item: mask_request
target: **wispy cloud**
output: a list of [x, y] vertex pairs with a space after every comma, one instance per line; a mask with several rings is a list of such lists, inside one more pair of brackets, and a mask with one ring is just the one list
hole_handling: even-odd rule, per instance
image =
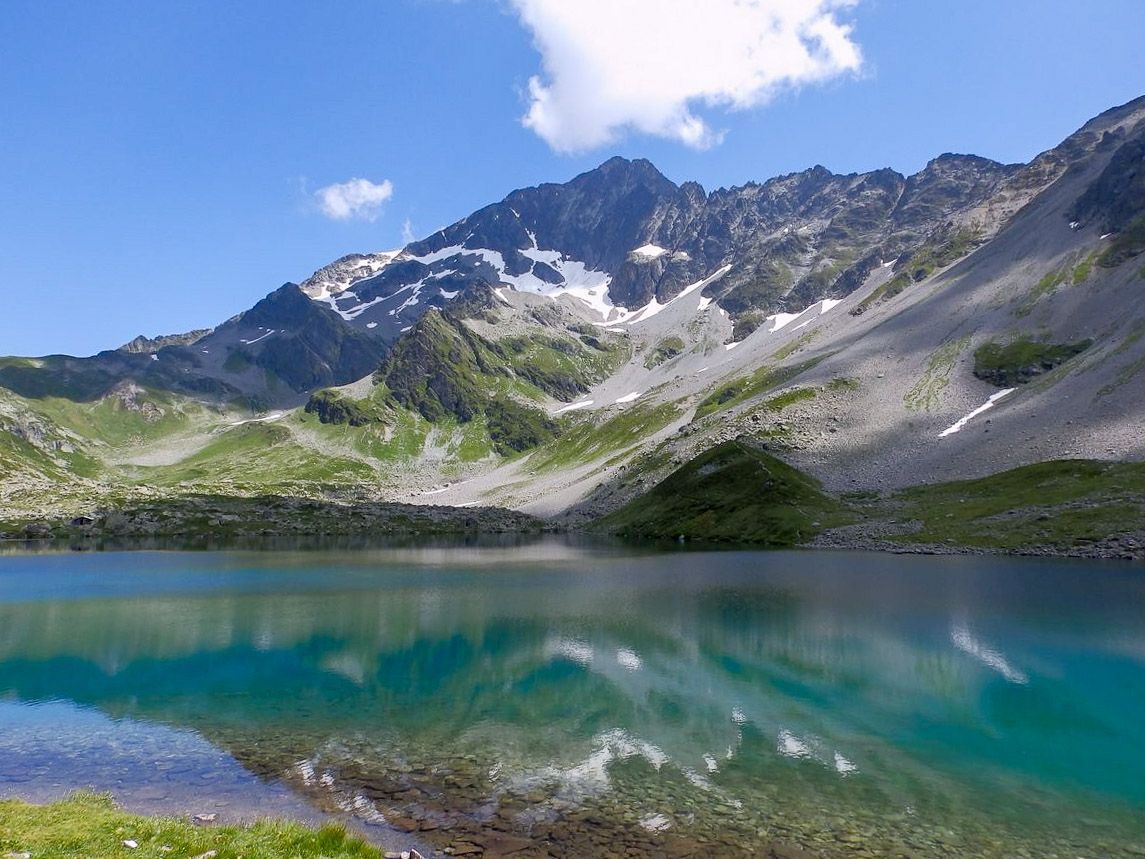
[[842, 14], [859, 0], [562, 0], [510, 0], [523, 25], [531, 32], [542, 59], [543, 74], [530, 78], [528, 89], [529, 108], [522, 121], [557, 151], [582, 151], [608, 144], [629, 130], [670, 138], [700, 150], [718, 143], [723, 136], [695, 111], [701, 106], [743, 110], [764, 104], [782, 90], [824, 81], [862, 68], [862, 54]]
[[363, 178], [353, 178], [345, 182], [328, 185], [314, 192], [314, 198], [320, 210], [325, 216], [335, 220], [361, 219], [371, 221], [376, 220], [384, 203], [392, 197], [394, 189], [391, 180], [384, 180], [379, 184]]
[[404, 246], [416, 241], [416, 235], [411, 220], [407, 217], [402, 224], [401, 233], [401, 240]]

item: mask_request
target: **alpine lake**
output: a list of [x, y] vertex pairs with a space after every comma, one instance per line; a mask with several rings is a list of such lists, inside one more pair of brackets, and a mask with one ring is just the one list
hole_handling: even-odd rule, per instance
[[112, 793], [128, 810], [231, 820], [273, 815], [306, 819], [341, 818], [381, 845], [413, 845], [426, 856], [1145, 857], [1145, 568], [1125, 563], [991, 557], [931, 557], [865, 553], [656, 550], [550, 539], [474, 543], [246, 551], [23, 552], [0, 555], [0, 795], [47, 801], [85, 787]]

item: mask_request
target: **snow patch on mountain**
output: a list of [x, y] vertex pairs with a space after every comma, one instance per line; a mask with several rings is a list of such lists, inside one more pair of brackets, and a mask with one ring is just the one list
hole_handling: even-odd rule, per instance
[[[504, 291], [505, 287], [554, 299], [569, 298], [579, 301], [598, 316], [604, 325], [629, 324], [651, 318], [672, 303], [722, 277], [731, 267], [726, 265], [710, 276], [688, 286], [671, 300], [662, 304], [655, 299], [633, 311], [614, 303], [609, 291], [612, 278], [609, 272], [594, 269], [558, 250], [541, 248], [534, 232], [527, 230], [530, 246], [518, 249], [517, 253], [534, 264], [527, 272], [511, 274], [503, 253], [494, 249], [454, 244], [420, 255], [405, 251], [366, 255], [350, 255], [320, 270], [301, 287], [312, 299], [326, 304], [346, 321], [353, 321], [373, 306], [403, 293], [413, 292], [401, 305], [387, 312], [391, 317], [424, 301], [421, 292], [430, 282], [469, 273], [485, 276], [497, 284], [494, 291], [500, 301], [510, 303]], [[416, 282], [403, 285], [387, 295], [361, 300], [352, 287], [376, 276], [392, 263], [417, 263], [428, 268], [442, 269], [426, 274]], [[670, 254], [673, 259], [687, 261], [691, 258], [684, 252], [673, 253], [657, 245], [648, 244], [632, 251], [634, 258], [652, 260]], [[454, 299], [460, 290], [441, 288], [440, 295], [446, 301]], [[486, 266], [493, 271], [481, 271]]]
[[[611, 278], [607, 272], [591, 270], [585, 263], [570, 259], [559, 251], [542, 249], [537, 246], [536, 237], [530, 233], [533, 247], [519, 250], [521, 254], [535, 263], [543, 264], [554, 270], [561, 277], [562, 282], [554, 284], [540, 278], [531, 271], [516, 275], [508, 273], [503, 254], [493, 249], [451, 246], [421, 256], [403, 255], [398, 260], [417, 262], [427, 266], [443, 261], [474, 256], [493, 268], [501, 287], [508, 286], [516, 290], [553, 298], [567, 296], [581, 301], [607, 321], [614, 322], [628, 315], [629, 311], [612, 304], [608, 289]], [[508, 302], [500, 288], [494, 291], [498, 298]]]
[[667, 250], [654, 244], [647, 244], [633, 250], [630, 255], [635, 258], [640, 260], [649, 261], [654, 260], [668, 253]]
[[691, 261], [691, 257], [686, 251], [680, 251], [672, 252], [660, 246], [649, 243], [633, 250], [629, 254], [630, 260], [638, 262], [650, 262], [667, 255], [674, 261], [683, 262], [687, 262]]
[[989, 397], [985, 403], [958, 420], [958, 421], [939, 434], [939, 439], [959, 432], [974, 418], [992, 408], [996, 402], [1012, 393], [1016, 389], [1010, 388], [998, 392]]
[[813, 322], [815, 318], [824, 314], [839, 304], [841, 300], [823, 299], [796, 313], [779, 313], [766, 317], [767, 329], [768, 333], [774, 333], [786, 327], [793, 322], [808, 314], [813, 314], [811, 318], [792, 329], [797, 330]]
[[553, 416], [557, 415], [591, 406], [595, 402], [591, 399], [590, 399], [570, 404], [561, 408], [559, 408], [552, 412]]
[[[240, 339], [240, 342], [247, 345], [252, 345], [259, 342], [276, 333], [276, 329], [269, 329], [262, 334], [252, 339]], [[261, 326], [259, 330], [262, 330]]]
[[[731, 270], [732, 265], [725, 265], [708, 277], [693, 283], [684, 288], [681, 292], [667, 302], [661, 303], [655, 298], [642, 307], [634, 311], [627, 312], [617, 321], [629, 325], [645, 321], [655, 316], [668, 307], [680, 301], [687, 296], [722, 278]], [[701, 297], [699, 310], [707, 306]]]

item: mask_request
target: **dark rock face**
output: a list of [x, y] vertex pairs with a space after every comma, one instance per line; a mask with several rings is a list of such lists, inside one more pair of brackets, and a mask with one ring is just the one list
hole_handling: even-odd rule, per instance
[[1071, 214], [1072, 220], [1085, 224], [1094, 221], [1099, 222], [1103, 230], [1109, 232], [1120, 232], [1145, 213], [1145, 124], [1119, 146], [1105, 169], [1078, 200]]
[[88, 402], [110, 394], [126, 379], [147, 387], [217, 400], [231, 400], [255, 393], [261, 396], [269, 386], [278, 390], [278, 400], [293, 401], [314, 388], [345, 384], [370, 374], [387, 352], [384, 342], [350, 325], [325, 306], [308, 299], [295, 284], [286, 284], [250, 309], [189, 344], [166, 345], [151, 353], [111, 350], [84, 359], [53, 355], [39, 361], [39, 366], [14, 364], [0, 368], [0, 384], [27, 398], [55, 396]]
[[[979, 217], [1004, 219], [1037, 192], [1095, 155], [1112, 154], [1109, 168], [1078, 208], [1108, 214], [1109, 229], [1121, 229], [1145, 204], [1142, 163], [1145, 129], [1132, 127], [1145, 104], [1145, 98], [1105, 113], [1027, 165], [1004, 165], [975, 155], [943, 154], [908, 178], [890, 169], [840, 176], [821, 166], [766, 181], [707, 193], [696, 183], [674, 184], [646, 161], [615, 158], [565, 184], [548, 184], [518, 191], [425, 240], [409, 246], [402, 258], [371, 279], [354, 285], [355, 296], [336, 302], [340, 311], [373, 301], [351, 324], [372, 325], [383, 339], [394, 340], [429, 307], [478, 278], [497, 284], [524, 277], [536, 289], [565, 285], [568, 272], [544, 256], [547, 250], [609, 278], [608, 295], [613, 304], [633, 310], [654, 299], [666, 302], [685, 288], [728, 266], [727, 275], [705, 286], [705, 294], [735, 317], [801, 309], [825, 297], [840, 298], [860, 287], [881, 262], [907, 259]], [[633, 253], [645, 245], [655, 245], [654, 253]]]
[[376, 338], [347, 324], [329, 308], [310, 299], [295, 284], [285, 284], [245, 313], [226, 323], [198, 344], [212, 351], [241, 356], [242, 362], [265, 370], [297, 392], [344, 384], [366, 376], [375, 369], [385, 353], [385, 346]]
[[354, 427], [367, 426], [377, 420], [369, 407], [358, 402], [341, 396], [330, 390], [322, 390], [311, 396], [304, 409], [305, 413], [316, 414], [322, 424], [347, 425]]
[[[554, 250], [594, 271], [613, 275], [613, 301], [638, 307], [654, 295], [658, 277], [627, 265], [631, 250], [648, 242], [659, 223], [678, 220], [703, 193], [695, 186], [680, 188], [657, 171], [649, 161], [614, 158], [564, 184], [549, 184], [512, 192], [508, 197], [405, 249], [407, 258], [393, 263], [375, 277], [354, 286], [355, 301], [365, 302], [383, 298], [377, 311], [362, 316], [380, 328], [408, 327], [420, 314], [416, 304], [392, 314], [388, 295], [398, 304], [397, 295], [419, 283], [418, 292], [455, 292], [459, 283], [441, 284], [440, 277], [447, 272], [458, 281], [484, 279], [496, 285], [506, 275], [512, 278], [530, 275], [544, 284], [557, 285], [566, 280], [551, 264], [534, 258], [533, 250]], [[337, 301], [339, 309], [349, 309], [354, 301]], [[498, 256], [503, 264], [500, 270], [492, 263]], [[439, 256], [448, 249], [456, 249], [446, 256]]]
[[1001, 181], [1021, 170], [1021, 165], [1003, 165], [985, 158], [969, 155], [944, 154], [933, 160], [921, 171], [907, 179], [902, 195], [892, 214], [892, 219], [897, 227], [923, 229], [940, 222], [954, 212], [971, 204], [985, 199], [996, 191]]
[[225, 380], [199, 375], [199, 363], [195, 354], [182, 347], [169, 346], [156, 353], [163, 356], [162, 362], [153, 361], [152, 356], [109, 350], [90, 357], [48, 356], [40, 360], [37, 366], [16, 364], [0, 367], [0, 385], [26, 398], [60, 397], [76, 401], [93, 401], [112, 393], [116, 387], [127, 379], [149, 387], [220, 400], [236, 396], [241, 392]]

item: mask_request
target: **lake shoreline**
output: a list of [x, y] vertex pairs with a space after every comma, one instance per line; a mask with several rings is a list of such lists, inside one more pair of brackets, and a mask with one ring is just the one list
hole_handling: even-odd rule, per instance
[[858, 529], [852, 526], [824, 531], [805, 543], [790, 547], [764, 547], [748, 542], [694, 539], [677, 541], [629, 540], [583, 528], [541, 527], [537, 528], [484, 530], [478, 529], [319, 531], [315, 532], [279, 531], [261, 528], [256, 531], [225, 534], [194, 532], [107, 532], [86, 528], [40, 537], [0, 536], [0, 554], [38, 553], [48, 551], [71, 552], [170, 551], [312, 551], [405, 548], [434, 546], [511, 547], [550, 538], [671, 551], [763, 551], [854, 552], [930, 556], [978, 556], [1051, 558], [1137, 562], [1145, 561], [1145, 545], [1121, 541], [1117, 536], [1096, 543], [1065, 548], [1049, 545], [1011, 547], [981, 546], [906, 541], [880, 534], [877, 527]]
[[531, 515], [497, 507], [455, 507], [405, 504], [397, 502], [322, 499], [288, 496], [243, 496], [191, 495], [118, 504], [111, 503], [15, 515], [9, 510], [10, 523], [0, 532], [0, 542], [23, 541], [119, 541], [148, 540], [217, 541], [269, 538], [347, 537], [381, 535], [397, 538], [505, 534], [537, 534], [557, 530], [555, 526]]
[[856, 533], [847, 528], [822, 533], [801, 547], [813, 551], [850, 551], [873, 552], [903, 555], [998, 556], [1042, 558], [1071, 558], [1093, 560], [1138, 562], [1145, 560], [1145, 545], [1126, 545], [1116, 538], [1094, 544], [1065, 548], [1049, 545], [1036, 545], [1017, 547], [970, 546], [945, 543], [928, 543], [897, 540], [871, 533]]

